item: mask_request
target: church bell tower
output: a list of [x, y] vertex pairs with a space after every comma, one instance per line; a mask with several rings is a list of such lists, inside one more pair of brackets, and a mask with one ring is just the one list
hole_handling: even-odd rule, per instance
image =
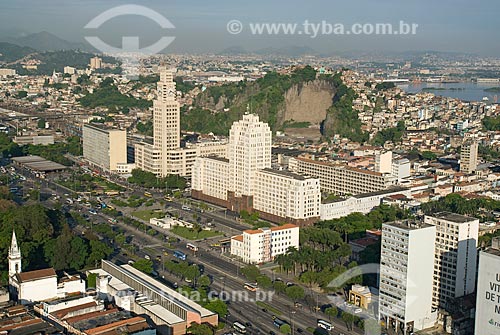
[[13, 231], [12, 236], [11, 245], [9, 249], [8, 255], [9, 269], [9, 278], [16, 274], [21, 272], [21, 252], [18, 246], [15, 231]]

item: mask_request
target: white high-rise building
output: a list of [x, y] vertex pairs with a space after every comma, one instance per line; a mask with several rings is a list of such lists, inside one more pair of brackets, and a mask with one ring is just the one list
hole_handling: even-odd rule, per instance
[[260, 121], [257, 115], [245, 114], [241, 120], [234, 123], [231, 127], [227, 158], [217, 157], [198, 157], [193, 170], [191, 192], [193, 198], [211, 202], [237, 212], [244, 210], [250, 211], [255, 210], [259, 212], [262, 218], [272, 221], [281, 223], [287, 221], [299, 224], [309, 224], [319, 220], [321, 194], [319, 180], [300, 174], [271, 169], [271, 131], [268, 124]]
[[153, 103], [153, 122], [154, 146], [158, 148], [162, 153], [162, 155], [166, 157], [167, 151], [180, 148], [180, 106], [176, 99], [176, 84], [174, 80], [174, 76], [172, 72], [165, 69], [160, 70], [160, 80], [157, 84], [157, 97]]
[[258, 116], [253, 114], [245, 114], [241, 120], [234, 123], [230, 130], [230, 136], [228, 150], [228, 157], [230, 161], [231, 169], [231, 186], [230, 190], [238, 197], [243, 195], [250, 196], [254, 194], [254, 190], [255, 174], [258, 170], [271, 167], [271, 145], [272, 133], [268, 124], [260, 121]]
[[500, 238], [493, 239], [491, 248], [480, 252], [478, 273], [476, 310], [475, 319], [475, 334], [486, 335], [496, 335], [500, 333], [500, 256]]
[[460, 160], [460, 171], [468, 174], [472, 173], [477, 169], [478, 159], [478, 142], [471, 140], [473, 141], [466, 142], [462, 145], [461, 149]]
[[436, 226], [436, 238], [434, 257], [433, 290], [433, 307], [447, 308], [447, 303], [448, 299], [458, 298], [474, 292], [475, 288], [477, 253], [477, 246], [479, 226], [479, 220], [462, 215], [446, 212], [441, 212], [429, 216], [425, 216], [424, 223]]
[[433, 283], [432, 279], [434, 259], [434, 248], [436, 227], [417, 221], [401, 221], [382, 225], [381, 253], [379, 299], [379, 319], [384, 320], [387, 328], [405, 335], [433, 326], [437, 314], [432, 312], [432, 299]]
[[159, 176], [165, 176], [174, 174], [184, 176], [191, 176], [192, 167], [195, 161], [198, 156], [218, 155], [225, 156], [227, 149], [227, 143], [223, 141], [215, 142], [203, 142], [189, 147], [181, 148], [180, 137], [180, 106], [176, 98], [176, 85], [173, 72], [161, 66], [160, 71], [160, 79], [157, 85], [157, 97], [153, 103], [153, 144], [143, 142], [135, 145], [135, 163], [137, 168], [154, 173]]

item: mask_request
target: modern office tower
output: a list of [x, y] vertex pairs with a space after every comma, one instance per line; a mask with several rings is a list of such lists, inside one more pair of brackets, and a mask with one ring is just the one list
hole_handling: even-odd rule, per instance
[[231, 174], [230, 191], [234, 192], [234, 197], [248, 196], [252, 196], [254, 193], [255, 174], [257, 170], [271, 167], [271, 145], [272, 133], [268, 124], [260, 121], [258, 116], [253, 114], [245, 114], [241, 120], [234, 123], [230, 130], [230, 134], [228, 150], [228, 156], [230, 163]]
[[117, 165], [127, 163], [127, 145], [126, 130], [121, 130], [113, 128], [108, 128], [100, 126], [87, 124], [83, 126], [82, 134], [83, 142], [83, 157], [90, 162], [89, 163], [98, 167], [106, 171], [110, 171], [112, 172], [117, 170]]
[[375, 153], [375, 172], [386, 173], [391, 173], [392, 163], [392, 155], [393, 157], [392, 151], [387, 151], [383, 152], [379, 151]]
[[286, 253], [290, 247], [299, 248], [299, 227], [292, 224], [286, 224], [281, 226], [269, 228], [265, 228], [253, 230], [246, 230], [240, 235], [233, 236], [231, 239], [231, 254], [242, 258], [244, 263], [259, 264], [272, 261], [278, 255]]
[[90, 68], [93, 69], [100, 69], [102, 66], [102, 59], [99, 57], [94, 57], [90, 59]]
[[477, 169], [478, 151], [478, 142], [473, 140], [464, 143], [461, 148], [460, 163], [460, 171], [468, 174], [472, 173]]
[[434, 248], [436, 227], [417, 221], [401, 221], [382, 225], [380, 276], [379, 299], [379, 319], [384, 320], [387, 328], [404, 335], [411, 334], [415, 331], [433, 326], [435, 319], [435, 313], [432, 313], [432, 299], [433, 283], [432, 278], [434, 258]]
[[320, 182], [322, 191], [339, 195], [354, 195], [380, 191], [385, 190], [395, 184], [395, 178], [389, 173], [382, 173], [350, 167], [344, 164], [338, 164], [327, 162], [317, 161], [299, 157], [299, 158], [289, 158], [289, 169], [294, 172], [299, 173], [303, 173], [320, 179]]
[[442, 212], [429, 216], [425, 216], [424, 222], [436, 227], [436, 238], [434, 257], [433, 290], [433, 308], [446, 308], [448, 299], [457, 298], [474, 292], [476, 275], [477, 251], [477, 247], [479, 224], [479, 220], [462, 215], [446, 212]]
[[159, 176], [176, 175], [187, 176], [191, 176], [192, 168], [197, 156], [219, 155], [226, 156], [227, 145], [224, 141], [214, 142], [202, 142], [189, 147], [181, 148], [180, 143], [180, 106], [176, 99], [176, 85], [174, 79], [174, 74], [162, 66], [160, 69], [160, 79], [157, 85], [157, 97], [153, 103], [153, 144], [143, 142], [135, 145], [135, 163], [137, 168], [154, 173]]
[[475, 334], [486, 335], [496, 335], [500, 333], [500, 244], [500, 238], [497, 237], [493, 239], [491, 248], [480, 252], [479, 261], [478, 276], [476, 298]]
[[291, 172], [275, 170], [271, 169], [271, 130], [267, 124], [260, 121], [257, 115], [245, 114], [242, 120], [236, 122], [231, 126], [227, 158], [217, 157], [199, 157], [194, 165], [192, 177], [192, 197], [198, 199], [214, 203], [237, 212], [242, 210], [253, 211], [258, 211], [263, 218], [280, 223], [286, 221], [298, 224], [309, 224], [318, 220], [320, 215], [320, 203], [321, 195], [318, 179]]

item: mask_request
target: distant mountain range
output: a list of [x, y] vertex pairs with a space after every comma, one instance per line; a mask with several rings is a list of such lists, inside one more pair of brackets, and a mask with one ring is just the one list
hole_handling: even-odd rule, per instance
[[70, 42], [59, 37], [46, 31], [41, 31], [43, 32], [35, 33], [19, 37], [0, 37], [0, 41], [9, 43], [24, 47], [28, 47], [40, 51], [48, 51], [69, 50], [96, 51], [90, 46], [82, 43], [78, 43]]
[[33, 53], [36, 53], [37, 51], [31, 48], [25, 47], [10, 43], [6, 42], [0, 42], [0, 63], [6, 63], [13, 62], [26, 56]]
[[297, 57], [307, 55], [318, 55], [319, 53], [315, 50], [309, 47], [305, 46], [295, 46], [291, 46], [277, 47], [272, 47], [264, 48], [253, 51], [249, 51], [241, 46], [232, 46], [225, 49], [219, 54], [224, 55], [240, 55], [249, 54], [264, 55], [268, 56], [272, 55], [277, 56], [282, 56]]

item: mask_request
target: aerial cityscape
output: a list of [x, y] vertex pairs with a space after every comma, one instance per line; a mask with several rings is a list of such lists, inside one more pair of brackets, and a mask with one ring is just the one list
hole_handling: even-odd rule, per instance
[[500, 335], [500, 49], [497, 41], [499, 3], [492, 0], [464, 1], [367, 1], [340, 3], [321, 0], [236, 3], [225, 0], [176, 2], [155, 0], [137, 1], [0, 1], [0, 334], [155, 335], [415, 335]]

